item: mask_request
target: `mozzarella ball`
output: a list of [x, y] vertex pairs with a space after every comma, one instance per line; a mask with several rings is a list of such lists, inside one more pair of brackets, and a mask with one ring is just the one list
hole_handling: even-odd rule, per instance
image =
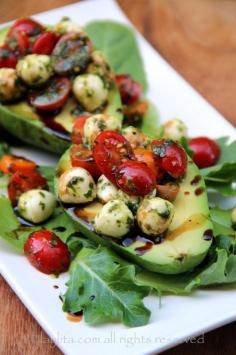
[[96, 196], [96, 186], [92, 177], [88, 171], [83, 168], [78, 167], [76, 168], [72, 168], [66, 171], [61, 175], [59, 179], [58, 192], [60, 200], [66, 203], [86, 203], [92, 201]]
[[26, 192], [21, 195], [18, 202], [18, 211], [21, 216], [25, 219], [29, 221], [37, 224], [42, 222], [49, 218], [53, 213], [56, 207], [56, 199], [52, 193], [44, 190], [38, 189], [34, 189]]
[[122, 135], [128, 140], [131, 145], [133, 149], [146, 147], [147, 146], [149, 142], [147, 136], [137, 128], [133, 126], [128, 126], [122, 130]]
[[120, 238], [127, 234], [133, 225], [134, 221], [133, 214], [123, 201], [119, 200], [120, 199], [116, 199], [106, 203], [102, 208], [95, 218], [94, 225], [95, 230], [97, 233], [116, 238]]
[[183, 137], [187, 137], [187, 127], [183, 121], [179, 119], [175, 118], [177, 119], [171, 119], [164, 123], [164, 137], [167, 138], [174, 140], [179, 140]]
[[53, 31], [57, 32], [61, 34], [66, 34], [72, 32], [80, 33], [84, 32], [82, 27], [78, 24], [70, 20], [71, 19], [67, 17], [63, 17], [53, 28]]
[[121, 127], [121, 121], [117, 118], [109, 115], [101, 114], [97, 114], [89, 117], [86, 121], [84, 127], [84, 134], [85, 142], [89, 144], [93, 143], [96, 137], [100, 132], [109, 130], [114, 131], [119, 131]]
[[118, 198], [124, 202], [131, 210], [134, 213], [136, 213], [140, 203], [142, 201], [142, 197], [138, 196], [132, 196], [127, 194], [121, 190], [118, 190], [117, 198]]
[[232, 226], [235, 230], [236, 228], [236, 207], [234, 207], [232, 211], [231, 217], [232, 221]]
[[73, 83], [72, 90], [76, 98], [87, 111], [92, 112], [101, 106], [106, 100], [108, 95], [108, 91], [102, 79], [98, 75], [92, 74], [83, 74], [76, 77]]
[[17, 64], [16, 68], [17, 74], [27, 85], [31, 86], [35, 86], [40, 85], [47, 82], [51, 76], [52, 74], [52, 70], [50, 56], [46, 55], [30, 54], [22, 58]]
[[24, 90], [22, 86], [19, 81], [19, 78], [17, 77], [16, 70], [11, 68], [0, 68], [0, 101], [3, 102], [9, 102], [17, 99], [20, 98]]
[[100, 202], [105, 203], [116, 198], [118, 190], [117, 190], [116, 186], [109, 181], [105, 176], [106, 175], [101, 175], [98, 180], [97, 183], [97, 196]]
[[160, 234], [167, 230], [173, 218], [174, 214], [174, 205], [168, 201], [157, 197], [151, 198], [145, 198], [141, 203], [138, 209], [137, 214], [137, 221], [139, 226], [142, 231], [148, 235], [152, 235], [155, 236]]

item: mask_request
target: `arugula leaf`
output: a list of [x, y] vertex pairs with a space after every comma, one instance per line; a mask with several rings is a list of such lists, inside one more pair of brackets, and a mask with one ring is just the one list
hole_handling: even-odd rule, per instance
[[55, 171], [55, 167], [49, 166], [39, 166], [37, 169], [39, 172], [41, 174], [46, 178], [50, 191], [54, 193], [54, 183]]
[[[143, 91], [147, 90], [147, 83], [143, 63], [136, 39], [132, 29], [120, 23], [111, 21], [94, 21], [86, 24], [86, 31], [90, 37], [95, 47], [103, 52], [115, 73], [120, 74], [128, 74], [142, 85]], [[129, 53], [128, 60], [127, 57], [128, 52]]]
[[214, 235], [216, 236], [221, 235], [232, 236], [236, 236], [236, 232], [232, 227], [232, 223], [231, 218], [233, 209], [229, 209], [225, 210], [218, 207], [215, 207], [210, 209], [210, 213], [211, 219], [213, 223]]
[[211, 191], [220, 193], [224, 196], [232, 196], [236, 195], [236, 189], [233, 188], [232, 184], [236, 182], [236, 140], [228, 144], [229, 138], [227, 137], [222, 137], [217, 140], [219, 145], [221, 149], [221, 153], [220, 158], [217, 164], [211, 167], [206, 168], [201, 170], [201, 174], [202, 174], [205, 180], [207, 186]]
[[72, 263], [70, 270], [70, 279], [64, 301], [63, 310], [74, 313], [83, 310], [85, 321], [91, 324], [98, 324], [106, 322], [121, 321], [128, 326], [139, 326], [147, 324], [150, 316], [150, 312], [143, 304], [142, 299], [149, 294], [150, 288], [137, 285], [135, 278], [135, 267], [126, 263], [108, 249], [100, 246], [97, 249], [87, 248], [82, 249]]

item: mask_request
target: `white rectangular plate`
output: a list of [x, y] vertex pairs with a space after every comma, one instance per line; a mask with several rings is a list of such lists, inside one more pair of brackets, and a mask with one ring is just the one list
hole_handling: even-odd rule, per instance
[[[198, 291], [187, 297], [169, 296], [163, 297], [161, 308], [156, 297], [148, 297], [145, 302], [152, 312], [150, 323], [146, 326], [131, 329], [119, 324], [112, 324], [96, 327], [90, 327], [83, 322], [77, 323], [69, 322], [61, 309], [61, 303], [58, 296], [66, 290], [64, 285], [68, 277], [67, 273], [58, 279], [53, 279], [40, 273], [29, 265], [25, 258], [14, 253], [11, 248], [0, 240], [0, 269], [3, 276], [35, 318], [65, 354], [87, 354], [140, 355], [160, 352], [188, 339], [188, 337], [198, 335], [232, 321], [236, 319], [235, 300], [235, 290], [217, 289], [209, 291]], [[137, 33], [138, 41], [144, 61], [149, 84], [148, 96], [157, 106], [162, 120], [174, 117], [181, 117], [188, 126], [190, 135], [202, 135], [206, 134], [213, 137], [228, 135], [235, 139], [235, 131], [233, 127], [166, 63], [164, 59]], [[116, 3], [111, 0], [92, 0], [61, 8], [37, 15], [35, 18], [45, 23], [51, 24], [55, 23], [63, 16], [68, 16], [82, 25], [91, 20], [106, 19], [113, 19], [129, 25], [129, 22]], [[56, 157], [32, 148], [21, 148], [14, 151], [36, 160], [40, 163], [49, 164], [56, 162]], [[52, 285], [58, 285], [60, 289], [55, 289]]]

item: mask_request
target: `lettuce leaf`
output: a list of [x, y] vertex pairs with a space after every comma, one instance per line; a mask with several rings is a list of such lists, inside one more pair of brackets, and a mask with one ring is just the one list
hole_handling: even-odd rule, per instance
[[99, 324], [107, 322], [122, 321], [125, 325], [134, 327], [147, 324], [150, 316], [150, 312], [144, 305], [142, 301], [150, 292], [150, 287], [137, 285], [135, 278], [135, 266], [130, 264], [126, 263], [110, 250], [100, 246], [97, 249], [85, 247], [80, 251], [72, 263], [70, 270], [70, 280], [68, 284], [68, 289], [64, 297], [63, 311], [75, 313], [83, 310], [84, 318], [87, 323], [92, 324]]
[[120, 23], [106, 20], [108, 21], [94, 21], [87, 24], [85, 28], [95, 47], [103, 52], [115, 73], [119, 74], [123, 74], [123, 73], [131, 75], [133, 79], [139, 82], [142, 86], [144, 92], [147, 88], [147, 81], [142, 59], [134, 33], [132, 29]]

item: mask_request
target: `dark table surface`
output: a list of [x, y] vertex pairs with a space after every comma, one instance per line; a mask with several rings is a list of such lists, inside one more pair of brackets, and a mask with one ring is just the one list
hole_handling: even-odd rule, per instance
[[[148, 40], [168, 61], [174, 67], [210, 102], [231, 122], [236, 126], [236, 102], [235, 98], [236, 86], [236, 72], [235, 68], [236, 58], [236, 1], [224, 0], [118, 0], [120, 5], [137, 28]], [[17, 355], [21, 354], [28, 355], [56, 355], [61, 353], [52, 342], [32, 317], [3, 279], [0, 276], [0, 355]], [[204, 335], [198, 342], [182, 344], [164, 353], [168, 355], [223, 354], [236, 354], [235, 345], [236, 323], [233, 323]], [[28, 0], [1, 0], [0, 5], [0, 22], [2, 23], [18, 17], [22, 17], [68, 4], [77, 1], [63, 0], [42, 0], [38, 1]]]

